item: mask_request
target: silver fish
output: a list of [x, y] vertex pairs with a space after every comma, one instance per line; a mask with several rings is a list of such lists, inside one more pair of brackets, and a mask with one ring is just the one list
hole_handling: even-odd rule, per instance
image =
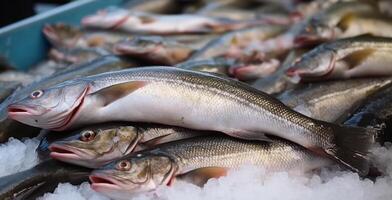
[[265, 140], [267, 134], [278, 136], [294, 142], [314, 151], [334, 158], [355, 171], [366, 174], [368, 170], [367, 152], [371, 143], [371, 135], [374, 130], [341, 126], [312, 119], [292, 110], [276, 99], [241, 82], [216, 76], [210, 74], [167, 67], [145, 67], [106, 73], [69, 81], [41, 90], [35, 91], [23, 99], [10, 105], [7, 112], [11, 118], [30, 125], [47, 129], [62, 130], [87, 124], [114, 121], [151, 122], [195, 129], [219, 131], [237, 138]]

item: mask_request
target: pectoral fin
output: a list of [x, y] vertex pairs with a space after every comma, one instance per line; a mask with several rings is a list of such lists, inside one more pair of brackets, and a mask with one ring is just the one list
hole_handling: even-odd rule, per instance
[[155, 22], [156, 20], [154, 17], [145, 15], [141, 15], [143, 16], [138, 16], [138, 17], [142, 24], [149, 24]]
[[228, 175], [227, 174], [228, 169], [227, 168], [219, 167], [205, 167], [207, 168], [202, 168], [194, 170], [185, 174], [180, 176], [179, 178], [182, 180], [184, 180], [200, 186], [204, 185], [209, 179], [214, 178], [218, 178], [224, 176]]
[[143, 81], [131, 81], [133, 82], [128, 82], [114, 85], [100, 90], [91, 95], [97, 96], [101, 101], [102, 99], [103, 106], [106, 106], [119, 99], [145, 86], [147, 83]]
[[353, 21], [355, 19], [355, 15], [353, 13], [349, 13], [345, 15], [341, 18], [341, 19], [336, 26], [342, 30], [344, 31], [348, 29], [350, 25]]
[[372, 49], [368, 48], [370, 49], [365, 49], [357, 51], [354, 52], [348, 55], [342, 59], [348, 65], [349, 69], [351, 69], [361, 64], [362, 63], [375, 52], [375, 49]]

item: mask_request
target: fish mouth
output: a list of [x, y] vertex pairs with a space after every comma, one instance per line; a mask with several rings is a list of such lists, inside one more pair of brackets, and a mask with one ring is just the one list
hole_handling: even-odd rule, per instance
[[68, 116], [60, 126], [56, 128], [51, 129], [57, 131], [62, 131], [68, 128], [69, 124], [70, 124], [74, 121], [75, 117], [79, 114], [82, 106], [84, 102], [85, 96], [87, 95], [89, 88], [90, 87], [86, 87], [86, 88], [82, 93], [79, 98], [75, 101], [74, 105], [72, 106], [70, 110], [71, 110]]
[[93, 174], [89, 176], [89, 177], [91, 184], [91, 188], [94, 190], [99, 192], [105, 190], [120, 190], [123, 188], [119, 186], [114, 179], [108, 176], [101, 174]]
[[39, 111], [38, 109], [30, 107], [23, 105], [16, 104], [12, 104], [8, 106], [7, 111], [9, 116], [13, 119], [17, 120], [16, 118], [20, 117], [21, 116], [35, 116], [44, 114], [46, 112]]
[[64, 161], [75, 160], [79, 160], [82, 158], [71, 148], [66, 146], [54, 144], [53, 144], [49, 146], [49, 150], [51, 151], [50, 156], [55, 159], [57, 160]]

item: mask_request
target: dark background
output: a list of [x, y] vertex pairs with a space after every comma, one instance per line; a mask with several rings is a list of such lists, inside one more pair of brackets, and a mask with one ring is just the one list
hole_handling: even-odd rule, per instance
[[0, 27], [7, 25], [28, 17], [32, 16], [36, 14], [35, 9], [34, 9], [37, 4], [41, 4], [43, 3], [50, 4], [55, 6], [64, 4], [70, 2], [70, 0], [0, 0]]

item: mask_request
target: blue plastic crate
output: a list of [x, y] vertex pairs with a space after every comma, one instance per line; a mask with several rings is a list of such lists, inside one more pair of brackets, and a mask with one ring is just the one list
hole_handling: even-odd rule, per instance
[[20, 70], [25, 70], [37, 63], [46, 57], [49, 45], [42, 33], [42, 29], [44, 25], [50, 23], [62, 22], [75, 25], [79, 25], [81, 18], [86, 15], [93, 13], [100, 9], [110, 6], [122, 5], [126, 0], [79, 0], [59, 7], [44, 13], [40, 14], [10, 25], [0, 29], [0, 56], [5, 58], [11, 65]]

